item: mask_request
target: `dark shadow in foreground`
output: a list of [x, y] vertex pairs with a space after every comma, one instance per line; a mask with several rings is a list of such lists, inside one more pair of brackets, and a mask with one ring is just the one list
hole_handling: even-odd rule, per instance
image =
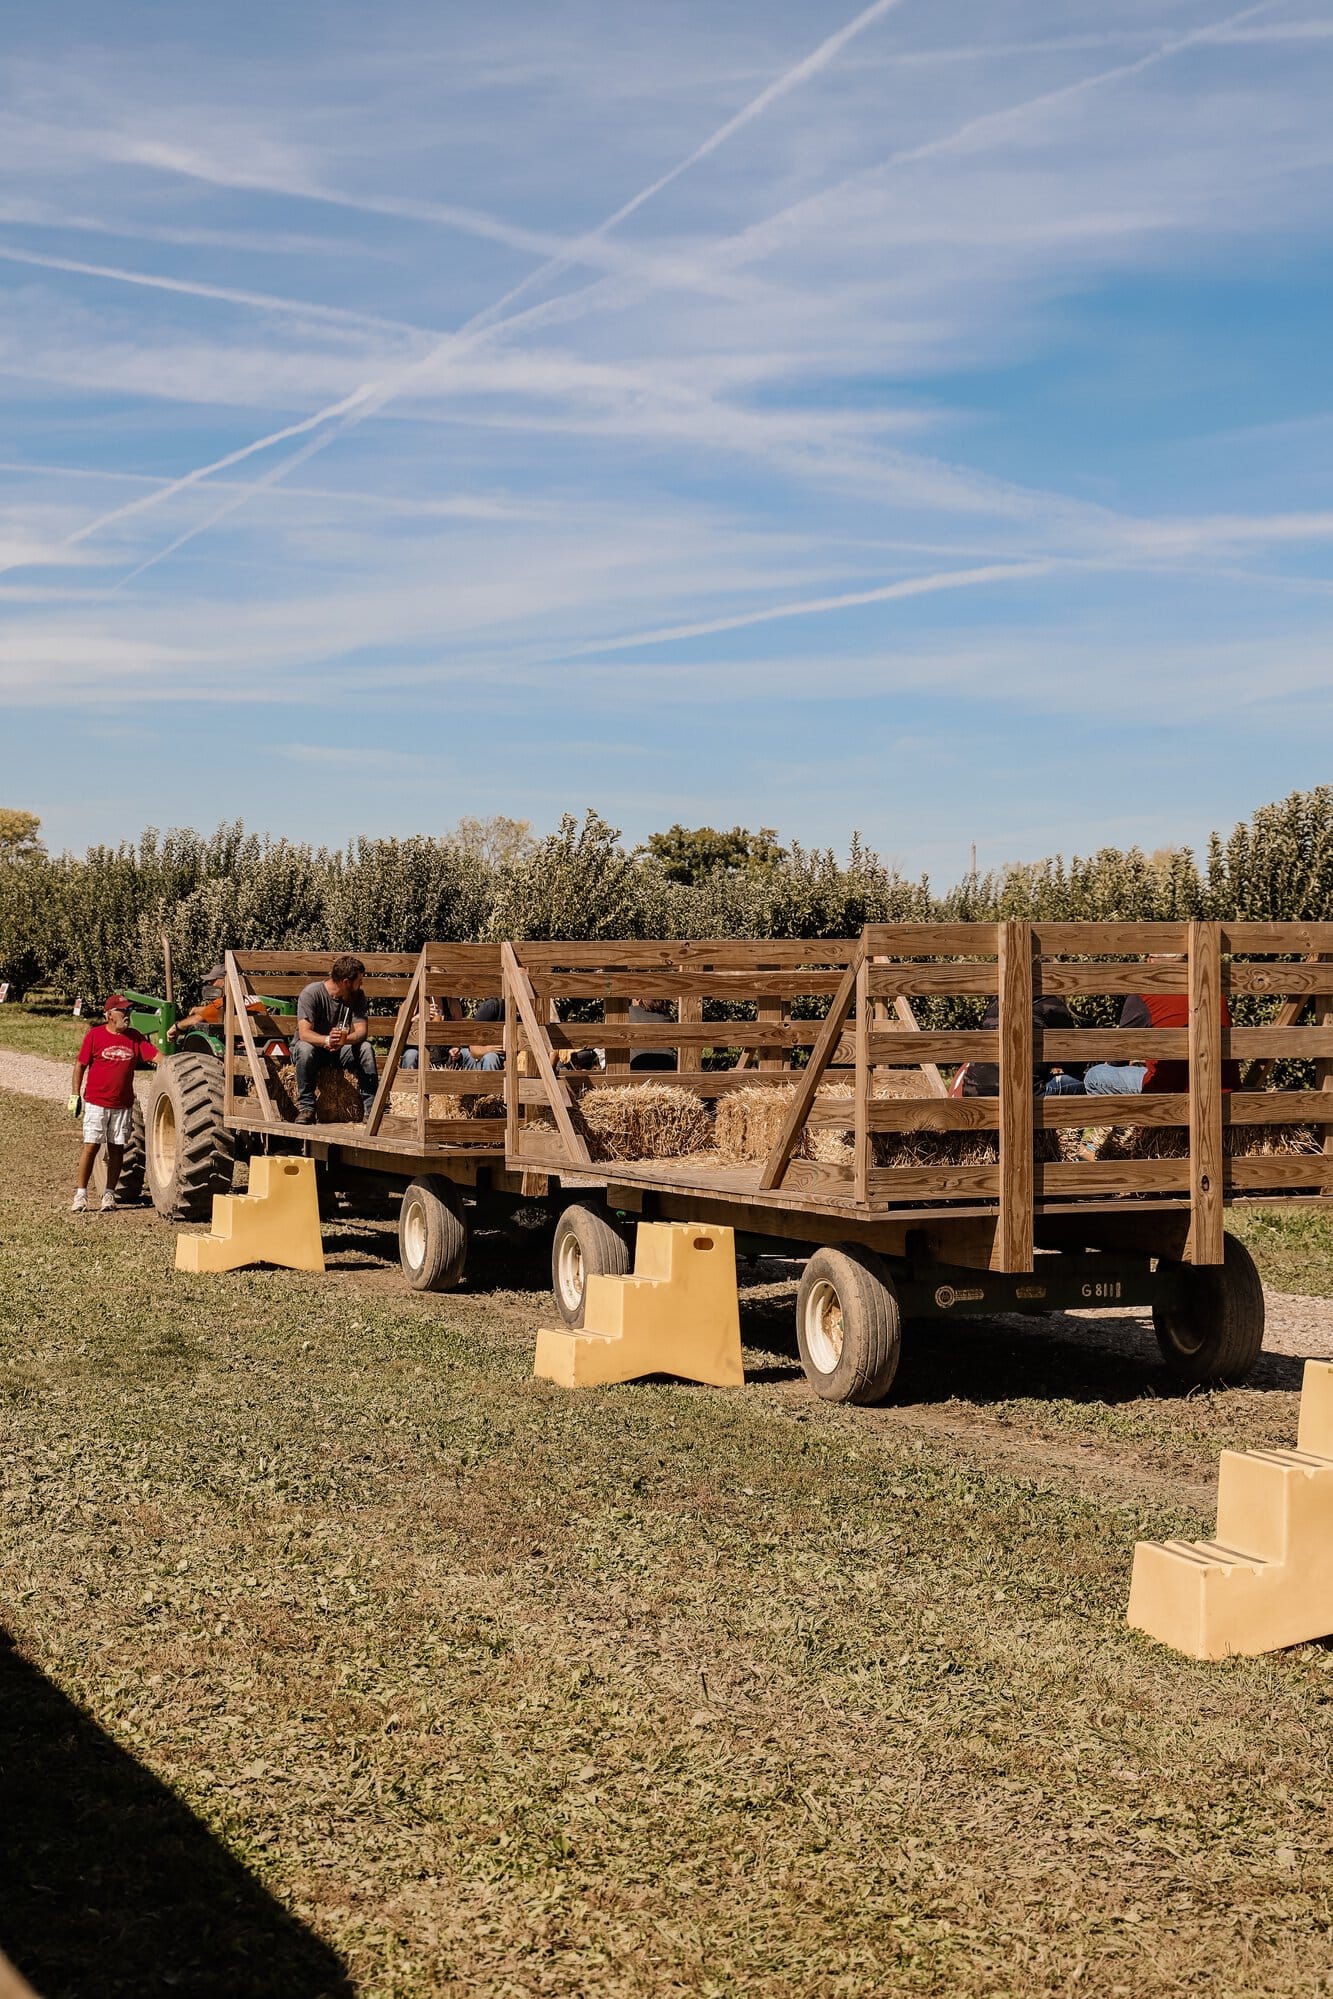
[[175, 1992], [205, 1999], [349, 1999], [353, 1989], [339, 1958], [286, 1911], [219, 1843], [179, 1800], [16, 1650], [11, 1636], [0, 1630], [0, 1948], [43, 1999], [117, 1999]]

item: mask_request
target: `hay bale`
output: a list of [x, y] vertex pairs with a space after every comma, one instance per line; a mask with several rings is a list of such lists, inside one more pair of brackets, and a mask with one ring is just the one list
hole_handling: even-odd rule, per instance
[[[754, 1086], [731, 1092], [719, 1101], [715, 1126], [715, 1146], [728, 1160], [739, 1163], [765, 1159], [772, 1150], [795, 1094], [795, 1084], [769, 1087]], [[872, 1160], [876, 1166], [936, 1166], [998, 1163], [998, 1136], [995, 1132], [927, 1131], [872, 1134]], [[846, 1164], [853, 1158], [854, 1144], [850, 1129], [807, 1129], [794, 1156], [827, 1164]], [[898, 1077], [878, 1083], [874, 1095], [879, 1098], [934, 1096], [922, 1076], [920, 1090], [911, 1072], [900, 1072], [910, 1087], [900, 1088]], [[1034, 1156], [1040, 1160], [1058, 1160], [1061, 1156], [1057, 1133], [1038, 1128], [1034, 1138]], [[822, 1085], [816, 1093], [816, 1103], [850, 1099], [853, 1086], [841, 1082]]]
[[[1304, 1125], [1225, 1126], [1224, 1145], [1226, 1157], [1241, 1157], [1322, 1155], [1322, 1143], [1315, 1129]], [[1188, 1130], [1183, 1126], [1126, 1128], [1113, 1134], [1101, 1157], [1127, 1160], [1187, 1158], [1189, 1153]]]
[[704, 1102], [691, 1091], [672, 1085], [645, 1084], [614, 1088], [593, 1088], [580, 1095], [579, 1107], [596, 1157], [615, 1160], [670, 1159], [701, 1151], [712, 1145], [713, 1124]]
[[[363, 1115], [360, 1091], [355, 1079], [339, 1066], [324, 1064], [317, 1072], [315, 1086], [316, 1121], [320, 1123], [348, 1122], [361, 1123]], [[276, 1081], [270, 1083], [271, 1093], [281, 1116], [289, 1120], [295, 1120], [298, 1109], [295, 1066], [289, 1062], [279, 1068]]]

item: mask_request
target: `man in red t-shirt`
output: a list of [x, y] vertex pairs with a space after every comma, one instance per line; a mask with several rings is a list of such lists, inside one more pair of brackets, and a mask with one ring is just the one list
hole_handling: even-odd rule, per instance
[[120, 995], [111, 995], [104, 1004], [105, 1025], [91, 1028], [86, 1034], [74, 1066], [69, 1111], [73, 1117], [83, 1112], [83, 1145], [72, 1211], [85, 1212], [88, 1206], [87, 1189], [98, 1152], [105, 1144], [107, 1167], [101, 1210], [106, 1213], [116, 1208], [115, 1194], [134, 1115], [134, 1078], [137, 1067], [155, 1063], [159, 1053], [151, 1042], [129, 1028], [129, 1003]]

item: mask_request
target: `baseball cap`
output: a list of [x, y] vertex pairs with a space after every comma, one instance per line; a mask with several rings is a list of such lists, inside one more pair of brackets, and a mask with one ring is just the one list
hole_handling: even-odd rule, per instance
[[129, 1003], [125, 997], [119, 994], [111, 994], [104, 1002], [104, 1011], [108, 1011], [113, 1009], [126, 1011], [130, 1011]]
[[226, 979], [226, 968], [224, 964], [217, 962], [204, 976], [203, 984], [212, 984]]

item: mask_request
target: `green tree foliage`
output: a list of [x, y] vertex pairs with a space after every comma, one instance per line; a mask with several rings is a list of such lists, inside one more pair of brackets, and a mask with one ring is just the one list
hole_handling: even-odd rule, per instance
[[0, 808], [0, 861], [5, 861], [30, 858], [43, 849], [39, 836], [41, 822], [38, 816], [27, 811], [10, 808]]
[[773, 868], [785, 858], [784, 849], [779, 845], [775, 828], [761, 828], [756, 832], [737, 826], [726, 832], [709, 827], [690, 829], [676, 823], [667, 832], [650, 835], [643, 851], [658, 863], [667, 880], [690, 885], [718, 873], [745, 873]]
[[[160, 990], [162, 936], [169, 935], [180, 989], [187, 993], [224, 948], [415, 950], [431, 938], [845, 937], [873, 920], [1039, 920], [1328, 919], [1333, 916], [1333, 787], [1320, 787], [1262, 808], [1227, 835], [1213, 834], [1201, 865], [1188, 850], [1103, 849], [1090, 856], [1014, 863], [936, 894], [925, 880], [908, 881], [856, 839], [846, 856], [779, 843], [771, 829], [707, 836], [723, 843], [710, 864], [695, 866], [681, 827], [628, 852], [615, 829], [591, 810], [533, 841], [521, 821], [464, 822], [446, 839], [359, 840], [338, 851], [261, 838], [227, 823], [210, 835], [147, 830], [138, 841], [50, 857], [38, 847], [0, 857], [0, 976], [21, 992], [40, 986], [94, 1000], [116, 986]], [[933, 1024], [940, 1007], [967, 1009], [967, 1001], [923, 1005], [923, 1024]]]

